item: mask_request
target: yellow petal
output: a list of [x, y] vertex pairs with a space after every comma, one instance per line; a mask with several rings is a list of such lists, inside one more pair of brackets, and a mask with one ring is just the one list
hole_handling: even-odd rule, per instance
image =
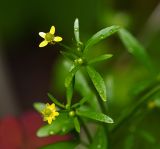
[[62, 41], [62, 37], [56, 36], [55, 38], [54, 36], [54, 41], [57, 42], [58, 42]]
[[48, 119], [48, 123], [51, 124], [52, 122], [52, 118], [50, 116]]
[[45, 40], [43, 41], [39, 44], [39, 47], [43, 47], [47, 45], [49, 43]]
[[42, 32], [39, 32], [39, 35], [43, 38], [45, 38], [46, 33]]
[[50, 33], [53, 34], [55, 33], [55, 27], [53, 25], [50, 30]]
[[50, 106], [51, 111], [52, 110], [56, 110], [55, 105], [53, 102]]
[[58, 112], [54, 112], [54, 115], [57, 116], [60, 114]]

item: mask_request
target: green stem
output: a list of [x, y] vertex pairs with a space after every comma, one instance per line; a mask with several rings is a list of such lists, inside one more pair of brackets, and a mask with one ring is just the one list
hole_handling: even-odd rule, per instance
[[79, 118], [80, 121], [85, 132], [89, 142], [90, 144], [92, 141], [92, 137], [89, 131], [89, 130], [84, 122], [82, 118]]
[[[106, 138], [107, 138], [107, 141], [108, 141], [107, 148], [109, 149], [110, 147], [109, 147], [110, 145], [109, 144], [110, 141], [109, 142], [110, 138], [109, 138], [108, 124], [107, 123], [103, 123], [103, 126], [106, 132]], [[102, 112], [107, 115], [107, 111], [104, 102], [98, 97], [98, 100]], [[99, 96], [99, 95], [98, 95]]]
[[128, 110], [130, 111], [125, 114], [127, 115], [122, 116], [122, 117], [117, 124], [111, 131], [111, 133], [113, 133], [117, 131], [121, 126], [132, 118], [132, 117], [141, 106], [143, 106], [143, 104], [147, 102], [150, 98], [152, 96], [158, 92], [160, 91], [160, 85], [157, 86], [152, 89], [146, 94], [142, 97], [141, 98], [133, 108], [130, 109], [132, 110]]
[[68, 46], [64, 44], [60, 43], [58, 43], [59, 45], [66, 49], [70, 51], [73, 51], [71, 50], [73, 49]]

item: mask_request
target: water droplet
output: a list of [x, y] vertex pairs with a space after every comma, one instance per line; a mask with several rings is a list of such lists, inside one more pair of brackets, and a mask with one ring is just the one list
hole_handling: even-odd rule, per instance
[[49, 130], [49, 135], [53, 135], [54, 133], [55, 132], [51, 130], [50, 132]]
[[98, 143], [97, 148], [99, 148], [100, 149], [101, 147], [100, 143], [99, 145]]
[[62, 128], [62, 132], [66, 132], [66, 128]]
[[74, 31], [78, 31], [79, 29], [78, 28], [74, 28]]
[[104, 39], [104, 35], [101, 35], [100, 38], [103, 39]]

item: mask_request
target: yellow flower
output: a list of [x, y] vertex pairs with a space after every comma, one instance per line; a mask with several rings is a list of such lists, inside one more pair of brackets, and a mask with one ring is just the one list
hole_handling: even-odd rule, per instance
[[49, 121], [48, 122], [50, 125], [54, 119], [55, 121], [55, 117], [59, 115], [59, 114], [56, 110], [55, 104], [54, 103], [50, 105], [48, 102], [45, 106], [45, 107], [41, 112], [43, 116], [43, 120], [45, 121]]
[[48, 33], [40, 32], [39, 31], [39, 35], [43, 38], [44, 38], [44, 42], [43, 40], [39, 45], [39, 47], [43, 47], [47, 45], [49, 43], [55, 44], [53, 43], [62, 41], [62, 37], [53, 35], [55, 34], [55, 28], [53, 25]]

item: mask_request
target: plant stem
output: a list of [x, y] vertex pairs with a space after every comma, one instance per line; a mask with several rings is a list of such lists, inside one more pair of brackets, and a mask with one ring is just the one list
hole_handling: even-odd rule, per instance
[[[104, 103], [100, 98], [98, 93], [97, 95], [98, 97], [98, 101], [102, 112], [107, 115], [107, 111]], [[108, 124], [107, 123], [103, 123], [103, 126], [107, 134], [106, 135], [107, 141], [108, 139], [108, 143], [107, 146], [108, 144], [107, 148], [109, 149], [110, 148], [109, 145], [110, 140], [109, 142], [110, 139], [109, 137]]]
[[122, 116], [122, 117], [117, 124], [111, 131], [111, 133], [113, 133], [117, 131], [121, 126], [132, 118], [132, 117], [141, 106], [143, 106], [143, 104], [147, 102], [150, 98], [151, 96], [155, 94], [159, 91], [160, 91], [160, 85], [159, 85], [155, 87], [148, 92], [148, 93], [141, 97], [141, 98], [133, 108], [130, 109], [132, 110], [128, 110], [130, 111], [125, 114], [127, 115]]
[[87, 127], [82, 118], [79, 118], [80, 121], [85, 132], [89, 142], [90, 144], [92, 141], [92, 137]]

